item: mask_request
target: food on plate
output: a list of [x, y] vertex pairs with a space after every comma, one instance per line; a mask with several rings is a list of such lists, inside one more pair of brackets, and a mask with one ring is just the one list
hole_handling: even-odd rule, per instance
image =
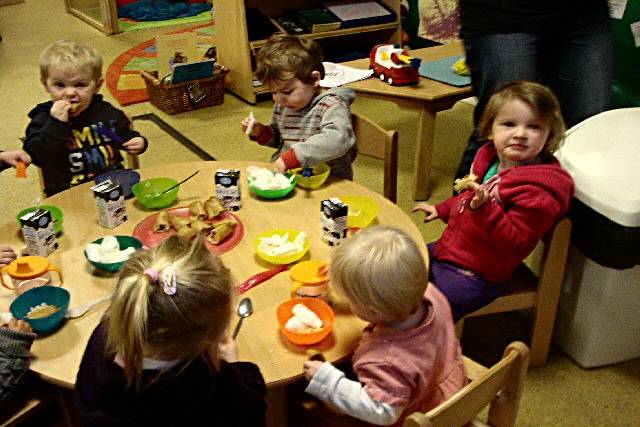
[[164, 211], [161, 211], [157, 216], [153, 231], [156, 232], [166, 232], [170, 230], [171, 229], [171, 225], [169, 221], [169, 216], [168, 212]]
[[204, 206], [207, 218], [212, 219], [216, 217], [225, 210], [225, 209], [220, 202], [217, 197], [213, 196], [204, 202]]
[[60, 308], [55, 305], [50, 305], [44, 302], [34, 307], [31, 307], [30, 311], [27, 313], [26, 317], [29, 319], [39, 319], [47, 317], [58, 311]]
[[176, 234], [181, 237], [191, 238], [196, 236], [199, 232], [189, 224], [187, 224], [185, 225], [179, 229], [178, 229]]
[[200, 220], [208, 218], [205, 210], [204, 203], [201, 201], [196, 201], [192, 203], [191, 203], [188, 208], [191, 215], [191, 218]]
[[270, 169], [253, 166], [249, 166], [247, 169], [248, 178], [250, 183], [256, 187], [263, 190], [278, 190], [287, 188], [291, 186], [293, 177], [288, 177], [281, 173], [277, 173]]
[[270, 256], [276, 256], [292, 254], [303, 250], [307, 237], [304, 232], [300, 232], [293, 241], [289, 241], [289, 233], [279, 234], [274, 234], [268, 237], [261, 237], [257, 248], [262, 252]]
[[214, 226], [215, 225], [211, 224], [205, 222], [201, 220], [194, 220], [194, 221], [190, 223], [190, 227], [194, 229], [198, 233], [211, 230]]
[[213, 223], [213, 228], [209, 232], [207, 238], [210, 242], [214, 244], [218, 244], [222, 242], [225, 238], [232, 234], [236, 225], [236, 221], [231, 219], [227, 219], [214, 224]]
[[182, 228], [189, 225], [191, 222], [191, 220], [187, 218], [183, 217], [179, 215], [169, 215], [169, 221], [171, 225], [174, 229], [179, 231]]
[[85, 248], [88, 259], [93, 262], [108, 264], [120, 262], [128, 260], [132, 254], [136, 251], [136, 248], [131, 247], [121, 250], [117, 238], [113, 236], [105, 236], [102, 240], [100, 244], [94, 243], [88, 244]]

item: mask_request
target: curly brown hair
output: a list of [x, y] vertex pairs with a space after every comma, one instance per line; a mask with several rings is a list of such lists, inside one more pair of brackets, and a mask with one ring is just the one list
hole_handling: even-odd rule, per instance
[[321, 46], [313, 40], [282, 34], [274, 34], [267, 41], [265, 45], [257, 54], [257, 62], [256, 77], [266, 83], [275, 80], [288, 80], [292, 78], [297, 78], [306, 85], [315, 82], [311, 72], [318, 71], [321, 79], [324, 78], [323, 53]]

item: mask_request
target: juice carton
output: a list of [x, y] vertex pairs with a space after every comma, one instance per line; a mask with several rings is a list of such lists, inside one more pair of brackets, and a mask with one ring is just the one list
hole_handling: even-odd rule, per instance
[[123, 191], [120, 185], [109, 180], [107, 180], [90, 188], [94, 191], [99, 220], [100, 225], [107, 228], [114, 228], [127, 220]]
[[321, 216], [322, 240], [332, 246], [338, 246], [343, 240], [347, 238], [347, 234], [348, 228], [347, 224], [348, 206], [339, 199], [337, 198], [332, 198], [321, 201]]
[[241, 206], [240, 170], [234, 169], [229, 170], [225, 169], [220, 169], [216, 171], [215, 178], [215, 182], [216, 196], [224, 207], [228, 210], [239, 210]]
[[48, 210], [42, 209], [37, 209], [22, 216], [20, 220], [22, 227], [22, 231], [27, 248], [27, 252], [31, 255], [47, 256], [58, 248], [58, 244], [51, 214]]

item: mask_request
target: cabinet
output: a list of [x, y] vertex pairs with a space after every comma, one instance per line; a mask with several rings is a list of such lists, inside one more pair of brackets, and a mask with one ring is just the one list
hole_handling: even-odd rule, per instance
[[[215, 20], [217, 57], [219, 62], [231, 69], [226, 78], [226, 88], [248, 102], [254, 104], [258, 93], [268, 92], [266, 85], [253, 86], [253, 76], [255, 65], [255, 54], [264, 44], [266, 36], [251, 40], [247, 22], [248, 11], [257, 10], [267, 17], [273, 27], [273, 31], [284, 31], [274, 18], [282, 15], [285, 10], [319, 7], [321, 2], [310, 0], [292, 0], [284, 1], [262, 0], [214, 0], [214, 16]], [[388, 23], [299, 35], [301, 37], [314, 39], [321, 43], [326, 52], [327, 43], [333, 45], [339, 44], [347, 46], [356, 44], [367, 50], [379, 43], [400, 43], [401, 30], [400, 25], [400, 0], [378, 0], [395, 13], [397, 20]], [[327, 56], [326, 60], [332, 60]]]
[[67, 11], [108, 35], [121, 32], [119, 30], [116, 0], [65, 0], [65, 6]]

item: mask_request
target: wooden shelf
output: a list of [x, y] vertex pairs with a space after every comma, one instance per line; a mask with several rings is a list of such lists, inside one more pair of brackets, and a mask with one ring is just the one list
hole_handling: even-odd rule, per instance
[[[251, 104], [256, 102], [256, 94], [268, 92], [268, 88], [262, 86], [254, 87], [252, 83], [255, 58], [255, 54], [265, 43], [265, 39], [249, 41], [248, 34], [246, 12], [248, 8], [254, 8], [260, 10], [266, 16], [280, 16], [284, 10], [296, 8], [304, 8], [317, 7], [318, 2], [314, 0], [291, 0], [279, 2], [275, 2], [268, 0], [214, 0], [214, 5], [217, 37], [216, 44], [218, 61], [228, 67], [230, 71], [226, 78], [226, 88]], [[394, 22], [312, 33], [299, 34], [298, 37], [318, 40], [323, 39], [337, 38], [345, 36], [362, 35], [363, 41], [367, 49], [376, 44], [384, 43], [399, 44], [401, 40], [400, 5], [400, 0], [379, 0], [395, 13], [397, 18]], [[282, 32], [286, 32], [275, 19], [269, 18], [270, 22]]]

